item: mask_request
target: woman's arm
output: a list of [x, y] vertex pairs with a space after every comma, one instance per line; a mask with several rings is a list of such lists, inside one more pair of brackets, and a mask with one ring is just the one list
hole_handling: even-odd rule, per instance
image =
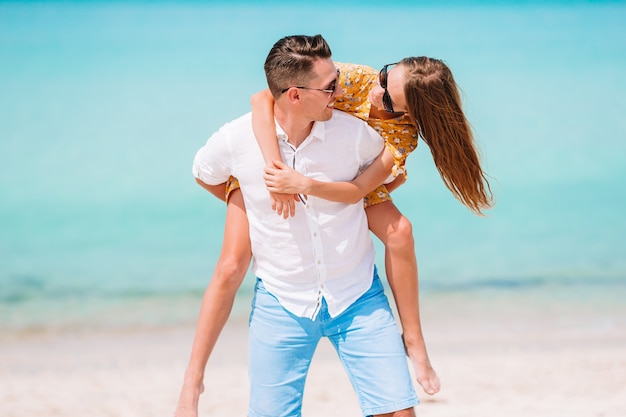
[[266, 166], [271, 166], [273, 160], [281, 160], [281, 157], [276, 136], [276, 128], [274, 120], [274, 111], [273, 113], [274, 100], [272, 95], [268, 89], [256, 93], [251, 97], [252, 117], [252, 123], [253, 131], [264, 158]]
[[[273, 96], [268, 89], [256, 93], [251, 97], [252, 117], [252, 125], [255, 136], [262, 153], [266, 166], [272, 166], [272, 161], [280, 161], [281, 157], [276, 136], [276, 129], [273, 110], [274, 102]], [[272, 204], [272, 209], [285, 218], [295, 215], [295, 198], [293, 194], [284, 194], [270, 191], [270, 195]]]
[[316, 180], [305, 176], [292, 169], [280, 161], [274, 159], [272, 167], [266, 167], [264, 177], [267, 189], [271, 192], [281, 193], [313, 195], [325, 199], [333, 201], [352, 204], [357, 202], [382, 183], [389, 175], [394, 162], [392, 154], [385, 148], [369, 167], [352, 181], [348, 182], [328, 182]]

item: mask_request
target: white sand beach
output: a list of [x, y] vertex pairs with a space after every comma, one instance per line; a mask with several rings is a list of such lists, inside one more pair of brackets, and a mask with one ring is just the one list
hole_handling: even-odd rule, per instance
[[[539, 308], [526, 303], [522, 295], [515, 304], [497, 297], [453, 296], [429, 296], [423, 303], [423, 321], [431, 359], [442, 380], [442, 391], [431, 398], [418, 389], [422, 403], [417, 407], [417, 415], [422, 417], [533, 416], [623, 417], [626, 413], [626, 308], [611, 304], [600, 306], [582, 303], [551, 303]], [[0, 414], [4, 417], [97, 417], [172, 416], [193, 337], [193, 326], [179, 328], [69, 331], [2, 334], [0, 341]], [[206, 388], [200, 404], [200, 416], [245, 416], [247, 407], [246, 320], [237, 317], [228, 323], [208, 365], [205, 382]], [[307, 384], [303, 414], [308, 417], [360, 415], [356, 399], [340, 364], [329, 344], [324, 342], [317, 352]]]

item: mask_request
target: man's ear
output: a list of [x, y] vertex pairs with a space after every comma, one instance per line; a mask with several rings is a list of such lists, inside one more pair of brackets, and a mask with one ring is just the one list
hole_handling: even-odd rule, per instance
[[289, 90], [285, 92], [289, 101], [292, 103], [296, 103], [300, 101], [300, 90], [297, 88], [290, 88]]

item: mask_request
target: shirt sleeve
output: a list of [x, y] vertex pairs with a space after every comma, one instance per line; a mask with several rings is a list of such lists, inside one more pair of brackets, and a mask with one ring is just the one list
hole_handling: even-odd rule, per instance
[[360, 160], [362, 161], [360, 171], [361, 172], [371, 164], [380, 154], [384, 148], [384, 140], [375, 130], [365, 123], [362, 123], [362, 131], [360, 137], [360, 146], [358, 147]]
[[217, 185], [226, 182], [230, 176], [232, 171], [231, 144], [228, 136], [223, 126], [219, 131], [215, 133], [209, 138], [204, 146], [198, 150], [193, 161], [192, 172], [194, 176], [209, 185]]

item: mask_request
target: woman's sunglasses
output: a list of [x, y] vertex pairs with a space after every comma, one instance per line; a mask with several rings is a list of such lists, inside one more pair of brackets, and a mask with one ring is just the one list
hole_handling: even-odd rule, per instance
[[383, 67], [379, 73], [379, 82], [380, 86], [384, 89], [384, 93], [382, 99], [384, 110], [390, 113], [395, 113], [393, 107], [391, 98], [387, 89], [387, 85], [388, 67], [398, 64], [396, 63], [391, 63], [393, 64], [388, 64]]

